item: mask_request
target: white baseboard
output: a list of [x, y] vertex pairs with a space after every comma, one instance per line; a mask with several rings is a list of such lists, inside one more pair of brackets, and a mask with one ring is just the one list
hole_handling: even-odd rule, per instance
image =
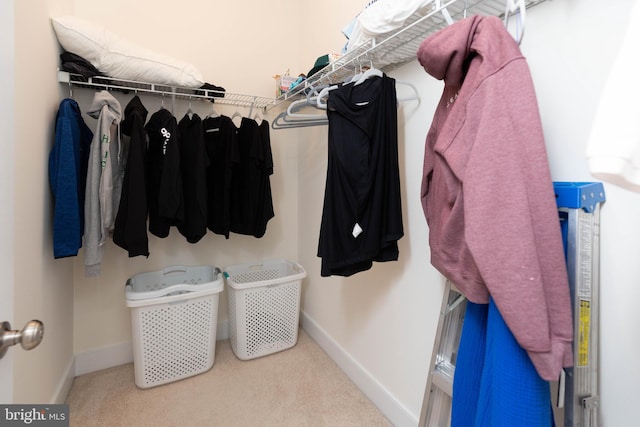
[[418, 417], [412, 413], [403, 405], [369, 372], [329, 335], [310, 317], [303, 311], [300, 319], [302, 327], [336, 363], [354, 383], [390, 421], [395, 427], [415, 427], [418, 423]]
[[50, 404], [62, 404], [65, 402], [69, 392], [71, 389], [75, 375], [75, 361], [72, 357], [67, 367], [64, 371], [57, 388], [51, 400]]
[[[133, 362], [133, 346], [132, 342], [125, 342], [91, 350], [89, 350], [75, 354], [75, 372], [70, 371], [77, 376]], [[224, 340], [229, 338], [228, 320], [227, 319], [217, 322], [216, 335], [216, 341]]]
[[228, 319], [225, 319], [221, 321], [220, 320], [217, 322], [217, 326], [216, 339], [218, 341], [229, 339], [230, 336], [229, 331], [229, 323]]
[[75, 354], [75, 375], [78, 376], [105, 369], [133, 362], [133, 346], [132, 342], [125, 342], [91, 350], [89, 350]]

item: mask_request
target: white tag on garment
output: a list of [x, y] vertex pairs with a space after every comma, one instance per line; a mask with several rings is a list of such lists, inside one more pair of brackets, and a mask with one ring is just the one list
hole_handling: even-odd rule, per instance
[[359, 224], [357, 223], [356, 223], [353, 228], [352, 233], [353, 237], [356, 238], [360, 235], [363, 231]]

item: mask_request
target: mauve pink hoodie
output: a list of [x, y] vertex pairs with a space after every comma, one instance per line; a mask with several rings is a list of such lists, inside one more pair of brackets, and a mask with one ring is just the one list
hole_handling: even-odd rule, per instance
[[417, 53], [419, 62], [429, 74], [446, 84], [426, 139], [421, 198], [428, 225], [432, 264], [473, 303], [488, 303], [491, 296], [518, 342], [528, 353], [540, 376], [547, 380], [557, 380], [562, 367], [572, 366], [573, 327], [567, 274], [558, 214], [535, 92], [527, 63], [515, 41], [498, 18], [475, 16], [454, 23], [423, 41]]

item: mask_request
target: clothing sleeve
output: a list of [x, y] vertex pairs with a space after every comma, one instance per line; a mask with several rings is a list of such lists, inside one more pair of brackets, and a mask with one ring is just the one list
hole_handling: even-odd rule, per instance
[[512, 61], [507, 71], [486, 79], [468, 102], [467, 115], [465, 137], [473, 139], [472, 146], [464, 178], [464, 210], [466, 242], [481, 275], [507, 324], [521, 346], [526, 349], [541, 376], [548, 380], [557, 380], [561, 368], [572, 364], [572, 337], [573, 333], [570, 298], [560, 227], [537, 102], [526, 62]]
[[100, 203], [100, 193], [101, 158], [100, 141], [101, 135], [99, 122], [97, 130], [93, 138], [90, 149], [85, 198], [84, 245], [84, 254], [85, 274], [88, 276], [95, 276], [100, 275], [100, 265], [104, 248], [104, 245], [100, 245], [101, 234]]
[[101, 235], [100, 244], [105, 244], [108, 233], [112, 231], [115, 220], [117, 206], [114, 206], [115, 183], [114, 174], [118, 172], [118, 166], [117, 151], [114, 149], [118, 138], [117, 129], [117, 125], [110, 120], [104, 120], [105, 127], [102, 132], [101, 147], [101, 161], [102, 171], [100, 179], [100, 197], [101, 219]]
[[161, 217], [178, 222], [184, 220], [184, 210], [183, 189], [180, 164], [181, 160], [180, 153], [178, 129], [176, 120], [173, 116], [170, 121], [166, 126], [170, 132], [170, 135], [163, 161], [163, 170], [160, 184], [158, 213]]

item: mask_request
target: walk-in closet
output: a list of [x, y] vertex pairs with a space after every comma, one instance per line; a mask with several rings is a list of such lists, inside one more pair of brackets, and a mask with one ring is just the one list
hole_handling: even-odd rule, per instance
[[[0, 77], [4, 87], [0, 103], [0, 129], [5, 141], [0, 167], [1, 214], [0, 262], [5, 275], [0, 291], [0, 319], [6, 332], [19, 331], [33, 319], [45, 325], [40, 344], [29, 350], [40, 329], [13, 335], [0, 362], [0, 403], [11, 416], [26, 416], [25, 408], [68, 404], [70, 425], [135, 425], [234, 426], [423, 426], [428, 381], [448, 277], [471, 299], [489, 304], [470, 282], [498, 280], [506, 291], [495, 301], [507, 324], [517, 323], [516, 339], [528, 344], [530, 375], [556, 376], [558, 355], [572, 343], [536, 350], [534, 343], [565, 337], [563, 326], [546, 334], [537, 327], [570, 305], [563, 290], [564, 257], [555, 234], [518, 228], [524, 220], [540, 225], [556, 212], [549, 186], [552, 182], [601, 183], [604, 190], [597, 223], [599, 306], [597, 349], [597, 399], [592, 401], [595, 426], [633, 426], [640, 397], [638, 313], [640, 185], [637, 179], [639, 137], [634, 129], [637, 56], [640, 7], [637, 1], [511, 0], [336, 1], [212, 2], [197, 0], [169, 3], [114, 0], [105, 5], [79, 0], [9, 1], [0, 2]], [[131, 278], [173, 266], [208, 266], [219, 284], [214, 323], [215, 360], [205, 373], [147, 388], [133, 384], [137, 336], [132, 329], [132, 305], [124, 291]], [[63, 99], [74, 108], [92, 133], [110, 113], [123, 123], [108, 130], [123, 144], [111, 147], [110, 159], [127, 154], [130, 169], [114, 170], [115, 184], [126, 189], [128, 215], [112, 226], [113, 235], [87, 234], [78, 216], [71, 250], [58, 239], [71, 220], [67, 210], [60, 211], [50, 165]], [[268, 260], [286, 260], [299, 285], [293, 346], [242, 361], [235, 343], [237, 322], [231, 266], [259, 264]], [[99, 27], [161, 60], [147, 79], [121, 76], [139, 65], [131, 50], [118, 69], [88, 77], [88, 63], [65, 55], [57, 22], [66, 25], [68, 41], [87, 45], [86, 34], [114, 43]], [[142, 142], [165, 159], [172, 134], [191, 135], [183, 157], [152, 178], [174, 188], [161, 194], [138, 185], [149, 164], [134, 156], [135, 131]], [[228, 131], [229, 148], [242, 138], [252, 149], [223, 155], [249, 167], [232, 179], [227, 164], [205, 147]], [[498, 275], [522, 256], [542, 267], [536, 277], [529, 265], [519, 265], [532, 285], [523, 293], [509, 294], [509, 276]], [[456, 85], [507, 50], [510, 60], [478, 79], [479, 91], [472, 96]], [[461, 147], [438, 138], [444, 135], [454, 141], [508, 143], [508, 149], [483, 151], [480, 144], [452, 163], [452, 152]], [[513, 245], [514, 250], [466, 258], [485, 239]], [[179, 184], [179, 196], [193, 201], [169, 223], [165, 214]], [[87, 61], [105, 68], [117, 59], [105, 52]], [[561, 420], [552, 384], [548, 408]], [[180, 181], [166, 182], [170, 168], [180, 166]], [[449, 67], [437, 68], [431, 60], [448, 55]], [[466, 225], [476, 233], [464, 243], [459, 232]], [[122, 199], [107, 213], [115, 222]], [[615, 155], [628, 156], [629, 164], [616, 163]], [[456, 277], [452, 264], [469, 268]], [[135, 211], [143, 199], [156, 205]], [[479, 212], [487, 227], [470, 219]], [[504, 315], [503, 301], [516, 308]], [[466, 120], [455, 107], [464, 102]], [[466, 48], [451, 47], [463, 38]], [[478, 43], [489, 50], [476, 53]]]

